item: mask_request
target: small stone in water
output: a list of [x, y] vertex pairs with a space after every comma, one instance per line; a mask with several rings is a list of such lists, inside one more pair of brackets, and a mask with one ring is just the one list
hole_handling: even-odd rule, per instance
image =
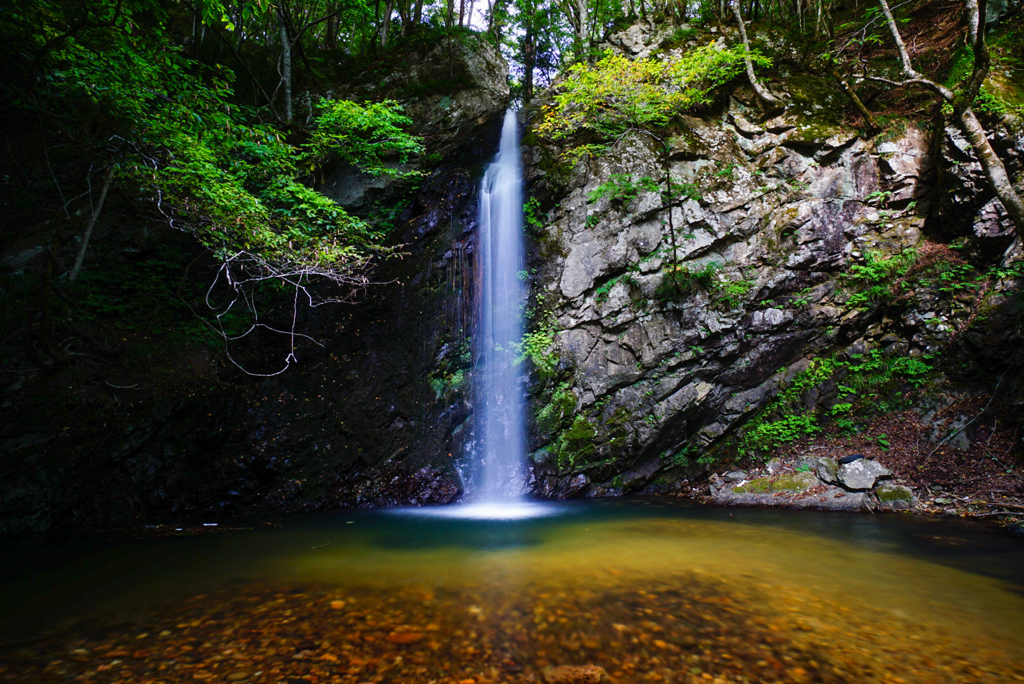
[[395, 632], [387, 636], [387, 641], [395, 644], [399, 644], [403, 645], [415, 643], [420, 641], [424, 638], [423, 634], [416, 632]]
[[227, 675], [226, 680], [232, 682], [243, 681], [249, 678], [250, 674], [248, 672], [240, 671], [236, 671], [238, 672], [233, 672]]
[[343, 608], [346, 604], [346, 602], [342, 600], [334, 600], [329, 603], [331, 609], [338, 610]]
[[543, 670], [544, 681], [548, 684], [600, 684], [609, 681], [606, 671], [602, 667], [594, 665], [574, 666], [563, 665], [556, 667], [548, 667]]

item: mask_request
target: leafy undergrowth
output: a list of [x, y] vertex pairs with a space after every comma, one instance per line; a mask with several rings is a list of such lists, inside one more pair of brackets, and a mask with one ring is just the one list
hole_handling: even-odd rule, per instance
[[797, 441], [775, 450], [770, 456], [783, 462], [809, 456], [827, 456], [835, 458], [858, 453], [875, 459], [895, 472], [896, 480], [913, 488], [927, 510], [968, 516], [1009, 518], [1024, 513], [1024, 451], [1021, 447], [1019, 422], [1012, 406], [976, 396], [946, 396], [934, 413], [911, 409], [862, 419], [856, 434], [843, 432], [833, 425], [826, 428], [817, 436]]

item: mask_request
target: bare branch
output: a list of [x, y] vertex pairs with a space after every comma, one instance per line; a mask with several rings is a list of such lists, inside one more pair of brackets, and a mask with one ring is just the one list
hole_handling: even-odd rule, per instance
[[952, 100], [955, 96], [953, 92], [944, 86], [926, 78], [912, 78], [901, 81], [896, 81], [882, 77], [875, 76], [861, 75], [856, 78], [883, 83], [895, 87], [920, 86], [930, 90], [947, 100]]

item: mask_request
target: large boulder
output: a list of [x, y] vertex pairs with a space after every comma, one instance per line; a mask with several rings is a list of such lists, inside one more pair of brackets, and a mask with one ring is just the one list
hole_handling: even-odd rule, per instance
[[894, 473], [872, 459], [859, 459], [850, 463], [844, 464], [838, 468], [837, 477], [839, 484], [846, 489], [852, 491], [866, 491], [872, 489], [878, 480], [891, 477]]

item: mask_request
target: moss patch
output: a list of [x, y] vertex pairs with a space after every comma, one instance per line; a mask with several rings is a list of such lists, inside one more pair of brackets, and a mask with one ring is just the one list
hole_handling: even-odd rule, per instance
[[899, 486], [893, 486], [881, 486], [875, 491], [879, 502], [889, 504], [899, 503], [910, 504], [913, 500], [912, 492], [907, 488]]
[[799, 474], [754, 479], [739, 487], [734, 488], [732, 493], [741, 494], [768, 494], [782, 492], [794, 493], [801, 492], [809, 488], [814, 484], [815, 478], [812, 473], [797, 473]]

